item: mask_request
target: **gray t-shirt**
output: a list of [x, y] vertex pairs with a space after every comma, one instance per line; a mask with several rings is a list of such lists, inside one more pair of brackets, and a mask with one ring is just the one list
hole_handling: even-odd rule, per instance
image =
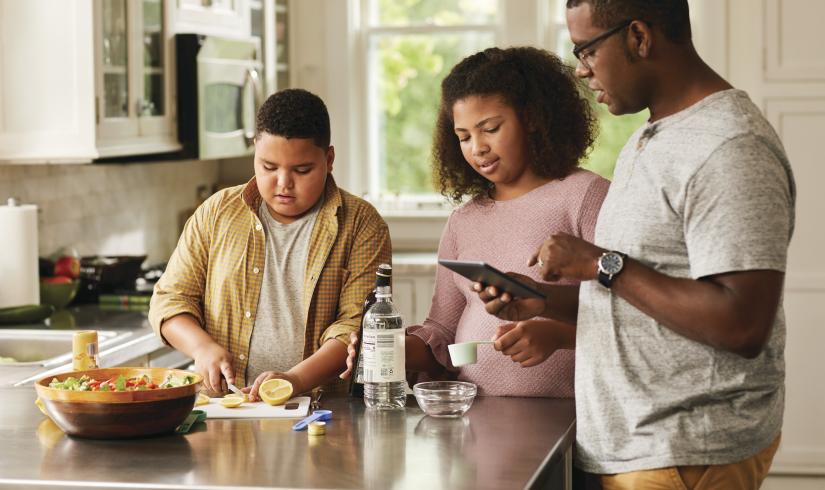
[[304, 277], [311, 235], [322, 202], [317, 203], [308, 213], [292, 223], [284, 224], [274, 219], [269, 212], [266, 203], [262, 201], [259, 213], [265, 234], [265, 264], [257, 314], [250, 342], [249, 359], [246, 374], [247, 385], [251, 384], [264, 371], [287, 371], [303, 360], [306, 327], [305, 306], [303, 301]]
[[[682, 465], [727, 464], [749, 458], [771, 443], [781, 430], [784, 402], [784, 365], [785, 321], [781, 305], [765, 350], [755, 359], [748, 359], [690, 340], [665, 327], [592, 280], [581, 285], [576, 347], [577, 465], [588, 472], [607, 474]], [[779, 138], [745, 92], [731, 89], [710, 95], [689, 108], [637, 130], [619, 155], [614, 177], [597, 222], [594, 241], [601, 247], [620, 251], [662, 273], [674, 277], [695, 279], [720, 273], [760, 269], [785, 271], [787, 250], [794, 224], [795, 187], [791, 170]]]

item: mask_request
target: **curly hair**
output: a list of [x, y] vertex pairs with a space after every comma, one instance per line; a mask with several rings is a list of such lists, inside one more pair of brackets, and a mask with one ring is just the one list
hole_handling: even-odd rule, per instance
[[651, 25], [658, 25], [667, 38], [672, 42], [680, 44], [690, 41], [692, 36], [691, 31], [688, 0], [567, 0], [566, 5], [568, 9], [586, 3], [590, 4], [592, 8], [593, 25], [608, 29], [630, 19], [643, 21]]
[[269, 96], [259, 109], [256, 116], [256, 137], [263, 132], [288, 138], [301, 138], [312, 139], [315, 145], [325, 150], [329, 149], [330, 139], [330, 121], [327, 109], [320, 97], [308, 91], [301, 89], [284, 89]]
[[564, 178], [576, 168], [594, 141], [596, 132], [596, 121], [587, 99], [583, 96], [581, 84], [575, 76], [572, 68], [566, 65], [556, 56], [544, 50], [530, 47], [515, 47], [507, 49], [490, 48], [465, 58], [454, 67], [441, 84], [442, 93], [435, 131], [432, 155], [435, 176], [442, 195], [456, 203], [461, 202], [464, 197], [481, 198], [488, 197], [493, 184], [479, 174], [466, 162], [454, 131], [453, 106], [457, 101], [472, 96], [498, 96], [515, 110], [527, 132], [531, 168], [539, 176], [557, 179]]

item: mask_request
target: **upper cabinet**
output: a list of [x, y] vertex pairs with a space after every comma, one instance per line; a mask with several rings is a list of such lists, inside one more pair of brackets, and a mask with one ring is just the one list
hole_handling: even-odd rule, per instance
[[[179, 138], [178, 90], [185, 94], [197, 87], [178, 86], [175, 34], [185, 33], [257, 43], [255, 58], [262, 68], [260, 91], [265, 95], [290, 85], [289, 0], [0, 0], [0, 163], [82, 163], [104, 158], [176, 152], [182, 148]], [[215, 104], [206, 98], [198, 103]]]
[[131, 155], [174, 151], [180, 148], [176, 136], [173, 102], [174, 84], [171, 43], [167, 34], [163, 4], [162, 0], [95, 0], [95, 103], [97, 127], [97, 146], [100, 157]]
[[49, 0], [0, 0], [0, 31], [4, 39], [14, 41], [0, 43], [0, 163], [70, 163], [89, 162], [98, 158], [170, 152], [181, 148], [177, 136], [174, 111], [175, 90], [172, 37], [168, 28], [169, 6], [159, 0]]
[[174, 23], [174, 31], [181, 33], [194, 33], [239, 38], [250, 36], [250, 12], [248, 2], [251, 0], [166, 0], [175, 5], [174, 12], [175, 16]]
[[265, 88], [267, 93], [272, 93], [278, 90], [292, 86], [290, 65], [289, 18], [290, 2], [286, 0], [249, 0], [250, 14], [250, 32], [252, 37], [260, 40], [261, 52], [261, 61], [264, 67]]

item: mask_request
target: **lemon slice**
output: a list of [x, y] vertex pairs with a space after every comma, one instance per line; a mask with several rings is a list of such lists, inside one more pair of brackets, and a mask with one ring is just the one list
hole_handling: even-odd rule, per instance
[[288, 401], [292, 395], [293, 391], [293, 386], [289, 381], [277, 378], [265, 381], [259, 388], [259, 395], [263, 401], [270, 405], [281, 405]]
[[223, 398], [219, 402], [221, 406], [228, 408], [235, 408], [240, 406], [245, 400], [241, 397], [236, 395], [234, 396], [227, 396]]
[[199, 393], [197, 397], [195, 402], [195, 406], [198, 406], [207, 404], [210, 402], [210, 398], [205, 394], [203, 393]]

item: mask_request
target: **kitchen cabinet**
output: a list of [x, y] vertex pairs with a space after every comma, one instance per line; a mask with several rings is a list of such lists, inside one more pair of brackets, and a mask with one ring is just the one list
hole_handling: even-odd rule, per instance
[[260, 40], [261, 51], [260, 55], [264, 68], [265, 92], [268, 94], [292, 86], [290, 63], [291, 56], [290, 51], [291, 44], [289, 24], [290, 2], [286, 0], [250, 0], [250, 30], [251, 36]]
[[172, 4], [161, 0], [31, 0], [24, 1], [0, 0], [0, 115], [0, 163], [87, 163], [98, 158], [178, 151], [174, 109], [175, 91], [171, 32], [168, 28]]
[[250, 34], [250, 11], [248, 3], [251, 0], [168, 0], [168, 3], [174, 3], [174, 13], [173, 30], [178, 33], [193, 33], [238, 38], [247, 38]]
[[164, 4], [161, 0], [96, 0], [95, 5], [95, 95], [97, 130], [97, 146], [100, 157], [166, 152], [180, 149], [177, 138], [174, 114], [174, 88], [171, 41], [166, 34]]

